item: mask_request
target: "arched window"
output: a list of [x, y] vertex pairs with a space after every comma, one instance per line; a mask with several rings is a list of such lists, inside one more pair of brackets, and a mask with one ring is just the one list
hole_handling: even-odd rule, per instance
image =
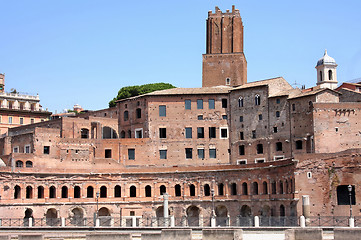
[[248, 195], [248, 187], [246, 182], [245, 181], [242, 185], [242, 194], [244, 195]]
[[130, 197], [136, 197], [136, 187], [135, 186], [131, 186], [130, 189]]
[[38, 189], [38, 195], [37, 193], [38, 199], [44, 198], [44, 187], [42, 186], [38, 186], [37, 191]]
[[151, 197], [151, 186], [147, 185], [145, 188], [145, 197]]
[[190, 196], [195, 196], [195, 186], [196, 185], [192, 184], [189, 186]]
[[264, 195], [268, 194], [268, 185], [266, 181], [264, 181], [263, 184], [263, 194], [266, 194]]
[[287, 180], [285, 180], [285, 189], [284, 193], [287, 194], [289, 193], [289, 184]]
[[164, 195], [166, 192], [166, 187], [163, 185], [161, 185], [160, 188], [160, 195]]
[[121, 187], [118, 185], [116, 185], [114, 189], [114, 197], [121, 197]]
[[261, 101], [260, 95], [258, 94], [256, 95], [255, 96], [255, 105], [260, 105]]
[[236, 183], [232, 183], [231, 186], [231, 195], [237, 195], [237, 184]]
[[223, 196], [224, 194], [224, 187], [223, 183], [219, 183], [221, 184], [218, 184], [218, 194], [219, 196]]
[[204, 187], [204, 196], [210, 196], [210, 188], [209, 184], [205, 184]]
[[271, 190], [272, 194], [276, 194], [276, 183], [274, 180], [271, 184]]
[[61, 190], [61, 194], [62, 198], [68, 198], [68, 188], [65, 186], [63, 186]]
[[320, 81], [323, 81], [322, 71], [319, 72], [320, 77]]
[[94, 188], [92, 186], [88, 186], [87, 189], [87, 198], [93, 198], [94, 196]]
[[121, 131], [120, 137], [123, 138], [125, 138], [125, 131], [123, 131], [125, 130]]
[[88, 139], [89, 137], [89, 130], [85, 128], [82, 128], [81, 131], [81, 138], [84, 139]]
[[52, 185], [49, 189], [49, 198], [56, 198], [56, 188], [53, 186]]
[[80, 187], [79, 186], [75, 186], [74, 189], [74, 198], [80, 198], [81, 196]]
[[333, 80], [333, 74], [332, 70], [329, 70], [328, 72], [329, 80]]
[[117, 136], [117, 132], [112, 128], [106, 126], [102, 128], [103, 134], [102, 133], [103, 139], [114, 139], [118, 138]]
[[253, 195], [258, 195], [258, 183], [257, 182], [253, 182]]
[[243, 97], [239, 97], [238, 102], [238, 107], [243, 107], [244, 105], [244, 101]]
[[176, 186], [175, 184], [175, 196], [179, 197], [180, 195], [181, 197], [181, 187], [178, 183]]
[[128, 111], [124, 111], [124, 121], [128, 121], [129, 117], [129, 112]]
[[231, 78], [230, 80], [230, 78], [226, 78], [226, 85], [230, 85]]
[[32, 161], [26, 161], [26, 168], [32, 168], [33, 166], [33, 165]]
[[284, 194], [283, 183], [281, 180], [279, 183], [279, 194]]
[[15, 162], [17, 163], [16, 164], [15, 163], [16, 167], [22, 168], [23, 166], [23, 162], [19, 160]]
[[33, 188], [31, 186], [27, 186], [26, 189], [26, 198], [29, 199], [33, 198]]
[[21, 198], [21, 190], [20, 186], [16, 185], [14, 188], [14, 199], [18, 199]]
[[100, 198], [107, 198], [107, 187], [106, 186], [102, 186], [100, 189]]

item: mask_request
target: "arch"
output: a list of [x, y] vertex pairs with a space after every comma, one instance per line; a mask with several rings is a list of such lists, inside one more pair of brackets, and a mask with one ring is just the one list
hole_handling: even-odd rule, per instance
[[246, 182], [243, 182], [242, 185], [242, 195], [248, 195], [248, 186]]
[[209, 184], [205, 184], [204, 187], [204, 196], [210, 196], [210, 188]]
[[333, 74], [332, 70], [329, 70], [328, 73], [329, 80], [333, 80]]
[[73, 209], [72, 208], [71, 215], [71, 224], [75, 226], [83, 226], [85, 225], [84, 218], [84, 214], [82, 209], [77, 207]]
[[94, 196], [94, 188], [92, 186], [88, 186], [87, 189], [87, 198], [93, 198]]
[[178, 184], [176, 184], [175, 187], [175, 196], [179, 197], [180, 195], [181, 197], [181, 186]]
[[28, 207], [25, 211], [24, 216], [24, 218], [33, 218], [33, 210], [29, 208]]
[[225, 184], [222, 183], [218, 184], [218, 194], [219, 196], [223, 196], [224, 194], [224, 185]]
[[188, 226], [199, 226], [199, 219], [200, 209], [197, 207], [193, 205], [189, 207], [188, 207], [186, 211], [187, 216], [187, 220]]
[[33, 166], [33, 162], [31, 161], [26, 161], [25, 165], [27, 169], [28, 168], [32, 168]]
[[74, 198], [80, 198], [81, 196], [81, 190], [79, 186], [75, 186], [74, 189]]
[[49, 226], [55, 226], [59, 224], [57, 210], [53, 208], [49, 208], [51, 209], [48, 209], [45, 215], [46, 219], [46, 224]]
[[98, 210], [98, 214], [100, 225], [101, 226], [110, 226], [111, 224], [111, 215], [109, 209], [105, 207], [103, 207]]
[[282, 179], [281, 181], [280, 179], [279, 186], [279, 194], [284, 194], [283, 183]]
[[216, 225], [219, 226], [226, 226], [227, 224], [228, 216], [228, 212], [227, 208], [223, 205], [220, 205], [215, 208], [216, 220]]
[[114, 188], [114, 197], [121, 197], [121, 187], [118, 185], [117, 184]]
[[32, 199], [33, 197], [33, 188], [31, 186], [27, 186], [26, 189], [26, 198], [28, 199]]
[[55, 186], [51, 186], [49, 189], [49, 198], [56, 198], [56, 190]]
[[263, 183], [263, 194], [266, 194], [264, 195], [268, 194], [268, 184], [265, 180]]
[[130, 197], [136, 197], [137, 193], [136, 195], [136, 187], [135, 186], [131, 186], [130, 189]]
[[190, 184], [189, 186], [190, 196], [195, 196], [196, 192], [195, 194], [195, 185], [194, 184]]
[[102, 128], [102, 138], [105, 139], [115, 139], [119, 137], [117, 137], [117, 133], [113, 128], [106, 126]]
[[63, 186], [61, 190], [61, 197], [64, 198], [68, 198], [68, 187], [67, 186]]
[[284, 205], [281, 204], [280, 207], [280, 216], [283, 217], [285, 216], [285, 209]]
[[88, 139], [89, 137], [89, 129], [85, 128], [82, 128], [81, 131], [81, 138], [84, 139]]
[[120, 138], [125, 138], [125, 132], [126, 131], [122, 130], [120, 136]]
[[161, 185], [159, 189], [160, 191], [160, 195], [164, 195], [166, 193], [166, 189], [165, 185]]
[[252, 216], [252, 212], [250, 207], [247, 205], [243, 205], [241, 208], [240, 212], [240, 216], [243, 217], [248, 217]]
[[254, 195], [258, 195], [259, 191], [258, 190], [258, 183], [257, 182], [253, 182], [252, 186], [253, 192], [252, 194]]
[[37, 193], [38, 199], [44, 198], [44, 187], [42, 186], [38, 186], [37, 191], [38, 195]]
[[21, 197], [21, 187], [17, 185], [14, 187], [14, 199], [20, 199]]
[[264, 217], [270, 217], [271, 215], [271, 210], [270, 206], [266, 205], [264, 205], [261, 210], [261, 216]]
[[243, 97], [239, 97], [238, 102], [238, 107], [243, 107], [244, 105], [244, 101]]
[[98, 212], [98, 216], [102, 217], [103, 216], [111, 216], [110, 213], [109, 209], [105, 207], [103, 207], [99, 209]]
[[23, 162], [19, 160], [17, 160], [15, 164], [16, 167], [22, 168], [23, 166]]
[[260, 95], [258, 94], [256, 94], [255, 97], [255, 105], [260, 105], [261, 101]]
[[149, 185], [148, 184], [145, 188], [145, 197], [151, 197], [151, 186]]
[[100, 189], [100, 198], [107, 198], [107, 187], [106, 186], [102, 186]]
[[237, 195], [237, 184], [236, 183], [232, 183], [231, 186], [231, 195]]

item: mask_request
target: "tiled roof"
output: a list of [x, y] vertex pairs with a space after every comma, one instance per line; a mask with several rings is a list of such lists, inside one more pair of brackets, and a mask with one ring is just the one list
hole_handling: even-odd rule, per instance
[[270, 96], [274, 96], [279, 93], [282, 92], [289, 90], [292, 90], [293, 88], [284, 78], [280, 77], [276, 77], [276, 78], [269, 79], [258, 81], [247, 83], [243, 85], [234, 88], [231, 90], [236, 90], [249, 88], [263, 86], [269, 86], [269, 94]]
[[324, 91], [331, 91], [337, 94], [341, 94], [339, 92], [328, 88], [317, 88], [319, 89], [311, 90], [313, 91], [303, 92], [297, 95], [290, 97], [289, 98], [289, 99], [293, 99], [303, 97], [314, 95]]

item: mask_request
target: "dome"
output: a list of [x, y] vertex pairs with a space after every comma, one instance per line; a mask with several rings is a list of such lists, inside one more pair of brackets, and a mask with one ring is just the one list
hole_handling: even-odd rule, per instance
[[336, 63], [334, 59], [327, 54], [327, 50], [325, 50], [324, 56], [320, 59], [318, 61], [316, 66], [318, 66], [326, 64], [336, 65]]

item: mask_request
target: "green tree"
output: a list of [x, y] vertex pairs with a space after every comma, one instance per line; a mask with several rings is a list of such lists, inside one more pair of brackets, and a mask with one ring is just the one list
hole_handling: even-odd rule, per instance
[[119, 90], [117, 97], [113, 98], [114, 99], [109, 102], [109, 107], [113, 107], [116, 106], [116, 101], [119, 100], [140, 95], [141, 95], [159, 90], [162, 90], [174, 88], [176, 87], [171, 84], [167, 83], [153, 83], [151, 84], [146, 84], [138, 86], [139, 85], [123, 87]]

